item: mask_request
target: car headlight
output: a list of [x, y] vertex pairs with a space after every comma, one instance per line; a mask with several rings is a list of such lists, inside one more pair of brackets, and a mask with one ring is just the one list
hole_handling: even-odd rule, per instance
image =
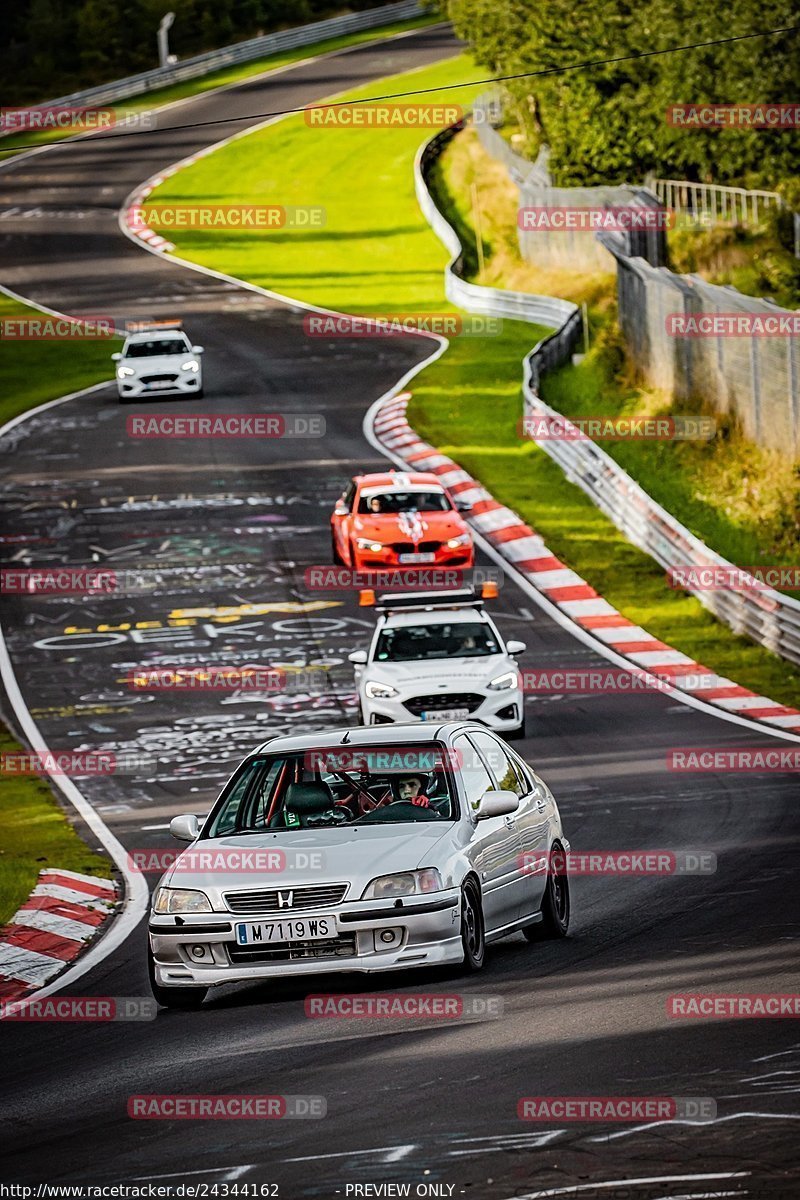
[[181, 365], [181, 370], [186, 371], [190, 371], [197, 372], [199, 369], [199, 364], [197, 360], [193, 359], [186, 362]]
[[516, 671], [511, 670], [496, 677], [488, 683], [488, 687], [492, 690], [505, 690], [518, 687], [518, 677]]
[[201, 891], [160, 887], [156, 894], [153, 906], [153, 911], [159, 913], [178, 913], [209, 912], [213, 911], [208, 897]]
[[373, 553], [379, 553], [383, 551], [384, 547], [382, 544], [371, 539], [361, 538], [357, 538], [356, 543], [359, 550], [367, 550]]
[[378, 699], [386, 699], [398, 695], [398, 691], [390, 685], [371, 680], [365, 684], [365, 693], [369, 698]]
[[129, 377], [135, 375], [134, 369], [124, 366], [120, 366], [117, 370], [117, 375], [120, 377]]
[[377, 877], [369, 883], [363, 894], [362, 899], [388, 899], [407, 895], [422, 894], [443, 890], [443, 885], [440, 873], [435, 867], [420, 870]]
[[469, 533], [465, 533], [449, 539], [446, 544], [449, 549], [455, 549], [469, 544], [471, 540], [471, 536]]

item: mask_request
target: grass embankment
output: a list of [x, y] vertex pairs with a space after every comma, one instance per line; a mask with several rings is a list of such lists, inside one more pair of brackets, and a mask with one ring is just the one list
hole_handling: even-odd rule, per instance
[[[182, 99], [202, 94], [220, 87], [240, 83], [259, 75], [321, 54], [328, 53], [435, 23], [442, 19], [438, 14], [427, 14], [413, 19], [323, 40], [315, 43], [263, 57], [253, 61], [222, 69], [197, 79], [178, 83], [118, 102], [114, 105], [98, 106], [104, 109], [110, 107], [115, 109], [119, 118], [145, 113]], [[62, 134], [52, 131], [39, 132], [23, 132], [0, 138], [0, 163], [25, 149], [60, 140]]]
[[[58, 867], [84, 874], [110, 878], [112, 874], [112, 865], [109, 859], [89, 849], [69, 822], [55, 799], [47, 781], [33, 776], [17, 776], [0, 773], [0, 825], [3, 831], [0, 847], [0, 925], [6, 923], [31, 892], [42, 869]], [[25, 753], [24, 748], [0, 724], [0, 753]]]
[[714, 284], [733, 286], [746, 295], [770, 299], [782, 307], [792, 309], [800, 308], [800, 259], [795, 258], [790, 248], [793, 236], [790, 212], [768, 212], [762, 226], [756, 229], [726, 225], [710, 229], [674, 229], [667, 234], [670, 268], [679, 273], [695, 273]]
[[[60, 340], [21, 340], [0, 336], [0, 426], [23, 412], [49, 400], [112, 378], [114, 374], [111, 354], [120, 348], [120, 340], [115, 338], [75, 338]], [[5, 320], [48, 320], [47, 314], [23, 304], [0, 292], [0, 327]]]
[[[181, 231], [175, 234], [178, 253], [227, 273], [332, 308], [358, 313], [444, 312], [443, 271], [448, 255], [420, 216], [413, 193], [412, 160], [422, 137], [418, 130], [312, 129], [293, 117], [233, 143], [175, 175], [151, 197], [151, 201], [242, 202], [267, 195], [287, 204], [325, 204], [326, 228], [312, 232]], [[414, 380], [410, 419], [421, 434], [448, 452], [544, 535], [552, 549], [637, 623], [721, 673], [787, 703], [800, 703], [800, 678], [779, 659], [719, 625], [695, 599], [667, 588], [663, 573], [650, 558], [633, 548], [539, 448], [519, 440], [521, 358], [546, 331], [515, 322], [505, 322], [501, 336], [482, 339], [454, 338], [447, 353]], [[565, 272], [535, 273], [516, 256], [514, 189], [503, 198], [504, 173], [486, 165], [498, 188], [484, 184], [484, 161], [477, 171], [478, 150], [466, 134], [451, 147], [434, 179], [440, 205], [463, 235], [469, 269], [477, 262], [468, 183], [477, 180], [487, 263], [482, 282], [565, 295], [589, 303], [593, 334], [601, 346], [586, 359], [585, 377], [599, 379], [597, 359], [614, 359], [612, 277], [569, 278]], [[384, 90], [429, 87], [469, 78], [470, 64], [463, 58], [384, 82]], [[571, 367], [555, 381], [565, 388]], [[601, 412], [610, 411], [603, 392]], [[461, 104], [470, 96], [457, 92]]]

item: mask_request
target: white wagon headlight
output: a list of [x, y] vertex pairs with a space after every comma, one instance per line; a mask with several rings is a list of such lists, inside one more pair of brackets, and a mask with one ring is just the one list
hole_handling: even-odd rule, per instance
[[391, 685], [372, 680], [365, 683], [365, 693], [369, 698], [376, 699], [387, 699], [398, 695], [398, 691]]
[[518, 687], [518, 679], [516, 671], [511, 670], [500, 675], [489, 682], [488, 687], [492, 690], [505, 690]]
[[372, 880], [365, 890], [362, 899], [388, 899], [407, 895], [422, 894], [443, 890], [443, 885], [440, 873], [437, 868], [427, 868], [420, 870], [383, 876]]
[[162, 887], [157, 890], [153, 907], [153, 911], [159, 913], [178, 913], [209, 912], [213, 911], [209, 899], [203, 892], [193, 890]]
[[197, 372], [199, 369], [199, 364], [197, 360], [193, 359], [186, 362], [181, 365], [181, 370], [186, 371], [190, 371]]
[[125, 366], [121, 366], [117, 368], [117, 373], [119, 377], [129, 377], [135, 375], [134, 369]]

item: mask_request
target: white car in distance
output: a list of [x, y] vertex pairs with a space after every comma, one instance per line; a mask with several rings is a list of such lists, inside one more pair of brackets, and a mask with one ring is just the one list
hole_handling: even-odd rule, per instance
[[177, 321], [130, 329], [121, 352], [111, 355], [116, 364], [117, 391], [120, 401], [138, 399], [151, 394], [176, 394], [198, 398], [203, 397], [202, 346], [192, 344]]
[[362, 725], [372, 725], [421, 721], [446, 721], [471, 719], [511, 739], [525, 737], [524, 699], [516, 656], [526, 649], [525, 643], [515, 640], [505, 641], [477, 595], [471, 589], [454, 592], [432, 592], [381, 596], [375, 603], [378, 619], [369, 649], [356, 651], [348, 656], [354, 665]]

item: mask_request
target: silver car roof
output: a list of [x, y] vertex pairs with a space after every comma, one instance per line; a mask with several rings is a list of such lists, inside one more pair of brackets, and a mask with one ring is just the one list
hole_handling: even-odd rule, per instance
[[280, 735], [261, 743], [251, 754], [258, 754], [267, 751], [271, 753], [291, 753], [299, 751], [351, 745], [359, 747], [375, 747], [412, 744], [429, 744], [436, 741], [449, 741], [458, 731], [475, 730], [485, 730], [485, 726], [477, 722], [452, 721], [447, 723], [422, 722], [396, 723], [378, 726], [354, 726], [332, 730], [305, 733], [296, 735]]

